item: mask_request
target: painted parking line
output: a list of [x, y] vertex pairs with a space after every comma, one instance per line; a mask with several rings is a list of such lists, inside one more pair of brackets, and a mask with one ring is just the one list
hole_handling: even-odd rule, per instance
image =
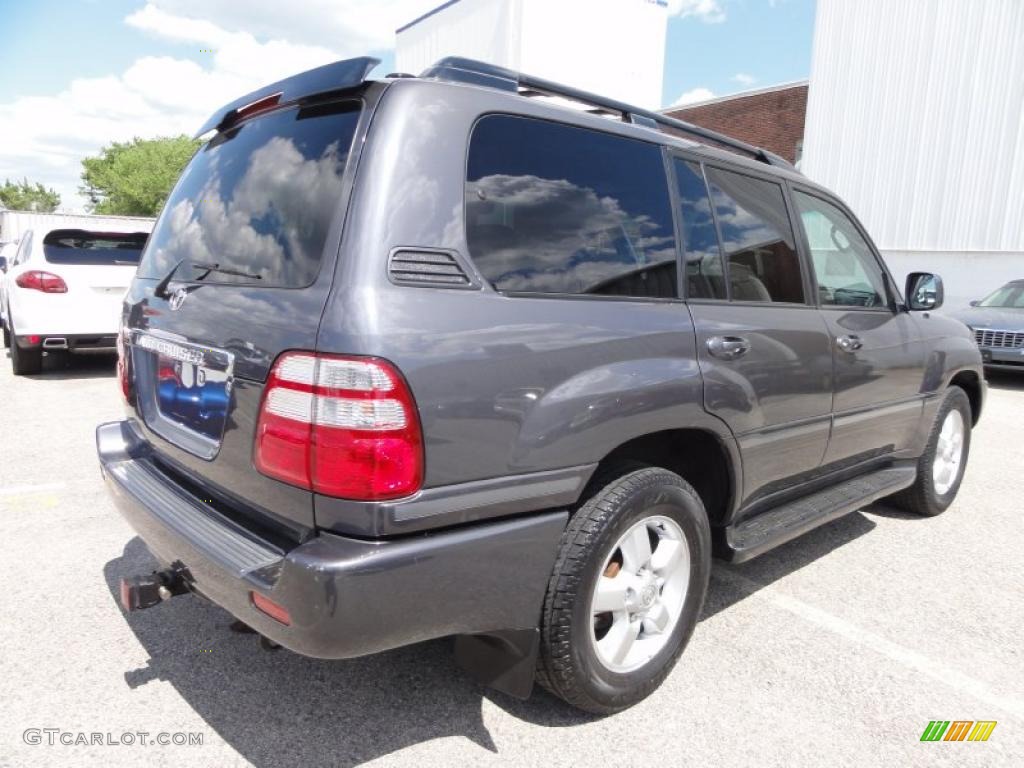
[[61, 490], [65, 487], [65, 483], [52, 483], [48, 484], [7, 486], [0, 489], [0, 497], [5, 497], [29, 495], [48, 493]]
[[714, 569], [713, 578], [719, 578], [745, 594], [748, 599], [763, 600], [804, 620], [854, 643], [868, 648], [904, 666], [963, 693], [971, 695], [979, 700], [1024, 719], [1024, 700], [1017, 697], [1002, 695], [983, 682], [916, 651], [889, 640], [831, 613], [786, 594], [774, 585], [765, 585], [744, 576], [729, 567], [721, 566]]

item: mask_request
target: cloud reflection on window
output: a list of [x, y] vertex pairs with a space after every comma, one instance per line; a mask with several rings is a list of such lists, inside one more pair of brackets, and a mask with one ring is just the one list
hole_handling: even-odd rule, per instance
[[593, 189], [576, 185], [567, 180], [544, 179], [534, 175], [517, 176], [494, 174], [467, 184], [467, 209], [470, 250], [491, 281], [502, 290], [577, 293], [585, 293], [597, 289], [617, 276], [675, 258], [673, 239], [664, 226], [645, 214], [629, 215], [615, 197], [598, 195]]
[[475, 125], [469, 147], [466, 193], [467, 238], [470, 254], [486, 278], [501, 291], [576, 294], [605, 294], [651, 298], [677, 297], [674, 233], [663, 158], [657, 145], [596, 130], [524, 117], [489, 115]]
[[[345, 165], [360, 111], [356, 102], [336, 102], [331, 104], [283, 110], [242, 124], [239, 128], [220, 134], [199, 150], [186, 168], [151, 236], [139, 275], [152, 278], [161, 277], [181, 260], [217, 264], [226, 268], [261, 276], [260, 285], [299, 287], [311, 284], [318, 273], [326, 237], [342, 198]], [[208, 276], [206, 282], [239, 282], [247, 279], [221, 273]], [[202, 274], [201, 267], [192, 272], [193, 278]], [[187, 269], [177, 276], [187, 278]]]
[[169, 235], [166, 247], [182, 258], [202, 262], [238, 263], [247, 272], [258, 274], [272, 284], [291, 283], [293, 268], [320, 256], [308, 252], [309, 247], [322, 245], [331, 214], [341, 196], [345, 154], [339, 154], [337, 142], [331, 143], [318, 158], [306, 159], [290, 138], [275, 137], [251, 155], [248, 168], [228, 200], [222, 192], [221, 176], [215, 171], [203, 188], [197, 203], [189, 199], [178, 201], [169, 212]]

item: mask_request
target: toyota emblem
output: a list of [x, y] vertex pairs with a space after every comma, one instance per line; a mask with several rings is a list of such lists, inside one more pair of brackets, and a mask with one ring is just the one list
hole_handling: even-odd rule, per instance
[[171, 296], [169, 302], [169, 306], [172, 311], [176, 311], [181, 307], [188, 295], [188, 291], [184, 288], [178, 288]]

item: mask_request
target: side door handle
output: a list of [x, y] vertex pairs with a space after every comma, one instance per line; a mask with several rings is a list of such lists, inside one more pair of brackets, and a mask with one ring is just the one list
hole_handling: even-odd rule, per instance
[[839, 348], [846, 352], [853, 352], [862, 348], [863, 344], [859, 336], [852, 334], [848, 335], [836, 337], [836, 343]]
[[726, 360], [733, 360], [741, 357], [750, 351], [750, 344], [748, 340], [742, 337], [734, 336], [714, 336], [707, 340], [706, 345], [709, 353], [714, 356]]

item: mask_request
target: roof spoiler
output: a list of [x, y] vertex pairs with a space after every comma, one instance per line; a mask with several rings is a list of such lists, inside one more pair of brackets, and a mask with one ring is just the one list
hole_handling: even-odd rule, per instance
[[300, 73], [256, 90], [231, 102], [217, 110], [194, 135], [196, 139], [212, 130], [223, 131], [243, 117], [268, 108], [317, 94], [354, 87], [363, 82], [371, 71], [380, 63], [380, 59], [369, 57], [360, 57], [332, 63]]
[[718, 132], [632, 105], [551, 81], [517, 72], [495, 65], [461, 57], [447, 57], [440, 60], [423, 72], [419, 77], [454, 82], [460, 82], [499, 89], [527, 96], [556, 96], [591, 105], [590, 113], [616, 115], [623, 121], [658, 130], [662, 127], [671, 128], [701, 141], [714, 143], [745, 154], [762, 163], [795, 171], [795, 167], [784, 159], [769, 151]]

